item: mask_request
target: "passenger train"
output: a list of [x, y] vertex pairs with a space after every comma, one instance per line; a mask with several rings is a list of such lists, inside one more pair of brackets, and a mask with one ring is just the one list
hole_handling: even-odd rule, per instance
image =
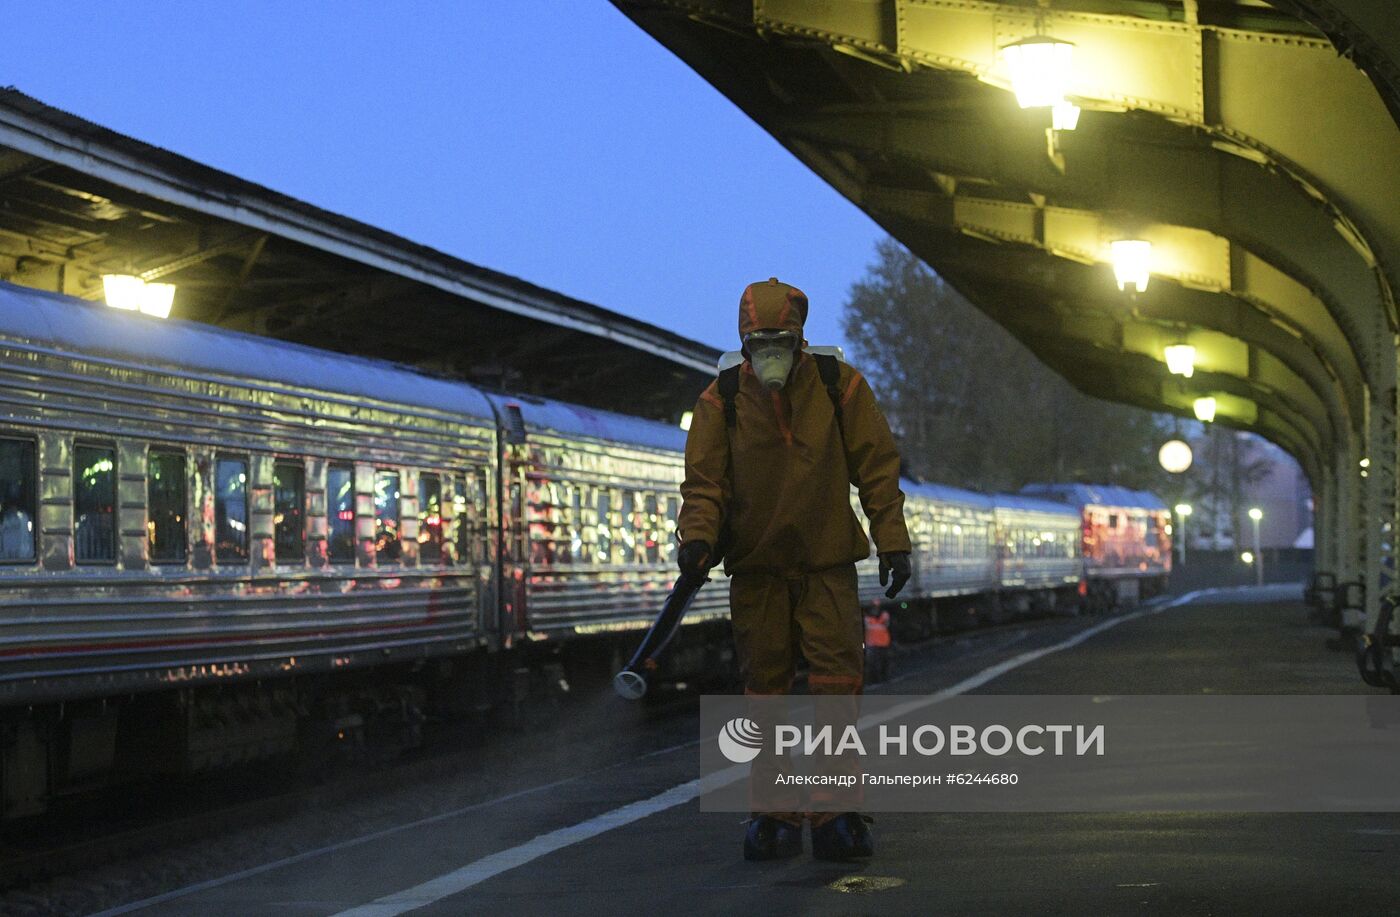
[[[505, 395], [386, 364], [180, 321], [162, 320], [0, 283], [0, 806], [6, 818], [39, 812], [55, 798], [125, 775], [206, 768], [281, 754], [309, 741], [331, 740], [387, 721], [410, 732], [425, 708], [460, 710], [519, 700], [537, 672], [587, 659], [617, 666], [672, 587], [685, 432], [671, 425], [530, 397]], [[905, 480], [914, 576], [894, 606], [896, 633], [907, 638], [1036, 611], [1075, 611], [1094, 580], [1159, 579], [1169, 563], [1167, 531], [1144, 495], [1112, 497], [1122, 506], [1102, 531], [1152, 548], [1086, 571], [1084, 547], [1108, 542], [1075, 491], [993, 496]], [[720, 582], [701, 590], [668, 659], [676, 674], [730, 669], [726, 590]], [[874, 558], [859, 565], [863, 600], [883, 603]]]

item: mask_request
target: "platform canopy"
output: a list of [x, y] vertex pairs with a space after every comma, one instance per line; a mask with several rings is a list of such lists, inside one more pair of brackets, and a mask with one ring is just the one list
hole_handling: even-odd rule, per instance
[[[14, 90], [0, 90], [0, 280], [91, 299], [103, 299], [102, 274], [123, 273], [177, 285], [172, 315], [333, 350], [407, 363], [446, 376], [661, 418], [678, 419], [713, 373], [718, 351], [657, 327], [487, 269], [276, 192], [62, 112]], [[637, 377], [653, 382], [639, 391]]]
[[[798, 157], [1085, 393], [1191, 417], [1197, 398], [1215, 398], [1216, 422], [1260, 433], [1297, 457], [1317, 490], [1335, 501], [1322, 512], [1348, 533], [1346, 553], [1355, 564], [1361, 538], [1390, 557], [1395, 511], [1396, 289], [1400, 276], [1400, 14], [1391, 0], [1216, 0], [612, 0], [617, 7], [715, 86]], [[1062, 77], [1048, 70], [1014, 87], [1011, 45], [1071, 45]], [[1150, 241], [1150, 282], [1142, 293], [1116, 283], [1112, 242]], [[1073, 129], [1053, 123], [1053, 107], [1021, 107], [1012, 88], [1049, 90], [1079, 112]], [[1195, 347], [1191, 377], [1170, 373], [1164, 348], [1175, 343]]]

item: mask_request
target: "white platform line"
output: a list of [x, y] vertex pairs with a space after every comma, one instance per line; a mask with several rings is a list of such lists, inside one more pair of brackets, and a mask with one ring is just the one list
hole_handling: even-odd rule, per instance
[[337, 917], [388, 917], [431, 904], [553, 852], [690, 801], [700, 794], [700, 780], [694, 780], [671, 788], [653, 797], [609, 811], [584, 822], [540, 835], [523, 844], [488, 856], [421, 884], [340, 913]]
[[[490, 855], [421, 884], [339, 913], [333, 917], [393, 917], [460, 893], [497, 875], [556, 851], [695, 799], [700, 794], [700, 780], [691, 780], [650, 798], [609, 811], [577, 824], [540, 835], [525, 843]], [[1186, 604], [1216, 590], [1201, 590], [1186, 594], [1170, 602], [1107, 620], [1054, 645], [1026, 652], [990, 667], [942, 691], [896, 707], [882, 714], [860, 719], [860, 728], [864, 729], [892, 718], [903, 716], [984, 685], [999, 676], [1043, 657], [1078, 645], [1116, 626]], [[726, 768], [736, 779], [747, 774], [747, 766]]]

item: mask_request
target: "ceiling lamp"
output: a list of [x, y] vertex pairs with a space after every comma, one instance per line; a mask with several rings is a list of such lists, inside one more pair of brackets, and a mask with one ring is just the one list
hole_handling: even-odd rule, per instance
[[1167, 367], [1172, 374], [1189, 378], [1193, 375], [1196, 350], [1191, 344], [1181, 343], [1164, 347], [1164, 355]]
[[1008, 67], [1012, 89], [1021, 108], [1047, 107], [1063, 104], [1065, 92], [1069, 81], [1074, 44], [1042, 35], [1034, 35], [1001, 47], [1001, 53]]
[[1188, 443], [1178, 439], [1173, 439], [1164, 443], [1159, 450], [1159, 462], [1163, 469], [1170, 473], [1175, 474], [1181, 473], [1190, 468], [1193, 460], [1193, 453]]
[[105, 302], [113, 308], [135, 311], [161, 318], [168, 317], [172, 308], [175, 285], [166, 283], [150, 283], [138, 276], [122, 274], [107, 274], [102, 276]]
[[1216, 398], [1207, 396], [1205, 397], [1196, 398], [1193, 403], [1193, 409], [1196, 419], [1204, 423], [1210, 423], [1215, 419], [1217, 406]]
[[1150, 272], [1150, 263], [1152, 246], [1150, 242], [1143, 240], [1117, 240], [1111, 243], [1111, 258], [1116, 281], [1120, 290], [1125, 290], [1129, 284], [1133, 285], [1136, 292], [1144, 292], [1148, 285]]

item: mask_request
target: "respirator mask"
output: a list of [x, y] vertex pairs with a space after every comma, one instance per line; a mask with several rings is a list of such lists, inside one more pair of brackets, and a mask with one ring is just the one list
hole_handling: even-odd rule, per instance
[[744, 337], [744, 348], [755, 374], [763, 385], [774, 392], [783, 387], [791, 370], [799, 344], [798, 335], [791, 331], [754, 331]]

